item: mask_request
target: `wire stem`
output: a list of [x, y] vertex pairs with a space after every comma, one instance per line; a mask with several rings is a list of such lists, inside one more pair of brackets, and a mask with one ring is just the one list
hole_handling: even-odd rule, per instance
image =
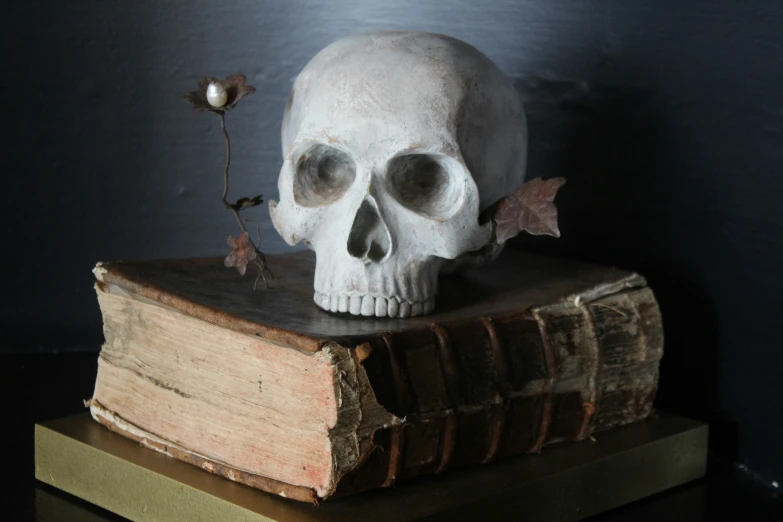
[[[240, 215], [236, 204], [230, 203], [227, 199], [229, 187], [229, 171], [231, 159], [231, 152], [230, 141], [225, 122], [225, 112], [218, 112], [221, 123], [221, 128], [224, 138], [226, 149], [226, 163], [225, 161], [223, 180], [224, 186], [221, 200], [225, 207], [231, 211], [234, 216], [236, 221], [243, 233], [248, 233], [247, 229]], [[256, 288], [259, 278], [263, 278], [266, 287], [268, 288], [268, 284], [266, 276], [267, 271], [271, 277], [274, 277], [267, 265], [265, 256], [260, 250], [260, 224], [258, 230], [258, 239], [255, 243], [252, 238], [248, 238], [254, 249], [258, 257], [254, 263], [259, 267], [260, 272], [254, 283], [254, 291]]]
[[227, 201], [227, 197], [229, 186], [229, 170], [231, 158], [231, 151], [230, 142], [225, 123], [225, 114], [222, 112], [218, 112], [221, 123], [221, 129], [223, 133], [226, 149], [226, 159], [224, 169], [224, 187], [222, 197], [222, 201], [226, 207], [231, 207], [230, 203]]
[[226, 158], [223, 178], [224, 186], [221, 200], [225, 207], [231, 211], [243, 232], [248, 232], [236, 208], [227, 199], [229, 187], [229, 171], [231, 159], [231, 149], [229, 136], [227, 132], [225, 121], [225, 115], [222, 111], [218, 113], [221, 123], [221, 128], [224, 138], [226, 149]]

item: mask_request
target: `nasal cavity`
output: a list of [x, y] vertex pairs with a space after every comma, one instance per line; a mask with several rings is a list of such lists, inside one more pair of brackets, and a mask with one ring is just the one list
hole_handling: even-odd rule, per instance
[[369, 200], [365, 199], [356, 214], [350, 232], [347, 245], [349, 254], [366, 262], [379, 262], [388, 254], [391, 244], [389, 231], [379, 214], [375, 204]]

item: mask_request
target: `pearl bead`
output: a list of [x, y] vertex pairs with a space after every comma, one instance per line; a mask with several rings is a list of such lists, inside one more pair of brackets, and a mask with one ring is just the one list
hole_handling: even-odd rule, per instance
[[206, 95], [207, 100], [210, 105], [217, 108], [222, 107], [226, 104], [227, 100], [227, 91], [221, 84], [217, 83], [210, 83], [207, 88]]

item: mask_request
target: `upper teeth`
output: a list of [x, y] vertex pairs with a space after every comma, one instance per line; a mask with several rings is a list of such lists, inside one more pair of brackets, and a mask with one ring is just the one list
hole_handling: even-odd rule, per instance
[[423, 315], [431, 312], [434, 307], [434, 297], [422, 302], [413, 303], [397, 297], [386, 297], [356, 294], [349, 295], [345, 294], [330, 295], [317, 292], [314, 295], [314, 301], [319, 307], [332, 312], [338, 312], [349, 313], [353, 315], [384, 317], [398, 317], [403, 318]]

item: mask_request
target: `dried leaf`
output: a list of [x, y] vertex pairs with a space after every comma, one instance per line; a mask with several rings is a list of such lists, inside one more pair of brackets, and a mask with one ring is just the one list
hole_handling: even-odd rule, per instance
[[257, 253], [255, 248], [250, 240], [248, 232], [244, 232], [236, 239], [228, 235], [227, 242], [230, 253], [225, 259], [224, 263], [226, 267], [236, 267], [240, 275], [245, 275], [247, 266], [257, 258]]
[[550, 235], [556, 237], [560, 236], [557, 220], [557, 208], [553, 202], [559, 189], [565, 182], [565, 178], [554, 178], [546, 180], [540, 178], [536, 178], [525, 183], [514, 193], [499, 202], [495, 209], [493, 218], [496, 224], [496, 243], [503, 243], [524, 231], [534, 235]]
[[[191, 104], [196, 111], [209, 111], [217, 113], [221, 113], [233, 109], [244, 96], [255, 92], [255, 88], [249, 85], [245, 85], [246, 77], [240, 74], [228, 76], [225, 80], [219, 80], [213, 77], [205, 77], [200, 79], [198, 83], [198, 90], [190, 92], [184, 95], [183, 99]], [[225, 88], [227, 95], [227, 102], [221, 107], [214, 107], [208, 102], [206, 94], [208, 86], [213, 83], [217, 83], [221, 85]]]

